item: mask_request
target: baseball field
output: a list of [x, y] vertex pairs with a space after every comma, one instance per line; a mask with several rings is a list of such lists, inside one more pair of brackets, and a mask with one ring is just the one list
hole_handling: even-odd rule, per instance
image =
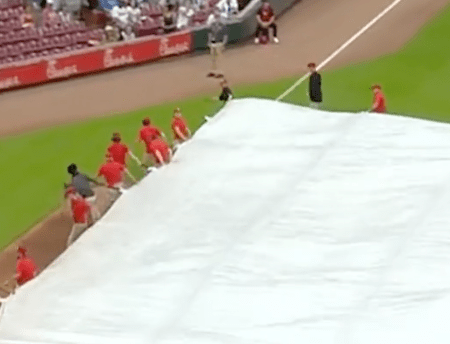
[[[4, 249], [61, 206], [63, 185], [68, 179], [65, 167], [74, 161], [82, 171], [95, 176], [113, 131], [121, 132], [123, 139], [138, 156], [142, 156], [142, 147], [134, 141], [142, 118], [147, 116], [166, 133], [170, 133], [170, 121], [173, 108], [180, 107], [192, 130], [196, 130], [204, 121], [204, 117], [214, 115], [222, 105], [211, 98], [218, 94], [218, 86], [212, 81], [206, 79], [202, 70], [207, 57], [199, 56], [165, 62], [40, 87], [3, 94], [4, 108], [1, 121], [4, 135], [0, 139], [2, 192], [3, 196], [0, 201], [0, 249]], [[447, 84], [450, 77], [450, 44], [446, 38], [450, 28], [450, 9], [445, 1], [413, 1], [401, 4], [331, 63], [323, 72], [324, 108], [328, 110], [358, 112], [367, 110], [371, 104], [370, 84], [377, 83], [383, 85], [390, 113], [446, 122], [450, 120], [447, 104]], [[274, 99], [295, 82], [306, 71], [305, 64], [311, 60], [321, 61], [391, 1], [381, 1], [376, 4], [363, 4], [357, 0], [341, 0], [332, 5], [325, 1], [308, 1], [304, 0], [280, 20], [281, 44], [277, 46], [246, 46], [232, 49], [225, 54], [224, 69], [237, 98], [258, 97]], [[328, 31], [321, 25], [329, 21], [328, 30], [350, 7], [361, 13], [354, 22], [342, 24], [340, 29], [329, 33], [322, 41], [318, 38]], [[283, 100], [295, 104], [307, 105], [306, 84], [302, 84]], [[152, 95], [152, 87], [135, 81], [151, 78], [155, 87], [163, 74], [162, 87]], [[173, 80], [175, 93], [169, 93], [168, 70], [180, 74]], [[144, 174], [131, 160], [130, 171], [140, 179]], [[61, 222], [60, 227], [48, 229], [46, 233], [51, 236], [69, 225]], [[8, 275], [6, 263], [0, 270], [0, 277]], [[304, 34], [317, 24], [321, 29]], [[80, 90], [80, 94], [74, 95], [74, 90]], [[255, 67], [245, 68], [253, 62]]]

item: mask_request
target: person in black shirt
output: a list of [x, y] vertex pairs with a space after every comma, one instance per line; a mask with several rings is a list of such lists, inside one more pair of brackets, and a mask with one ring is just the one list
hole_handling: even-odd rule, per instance
[[309, 62], [308, 67], [310, 69], [309, 88], [308, 96], [309, 96], [311, 102], [310, 106], [314, 108], [319, 108], [320, 103], [322, 103], [322, 98], [321, 79], [321, 75], [317, 72], [315, 63], [310, 63]]
[[233, 93], [229, 86], [228, 85], [227, 81], [224, 79], [223, 79], [220, 84], [222, 91], [221, 95], [219, 96], [219, 100], [224, 102], [225, 103], [233, 98]]

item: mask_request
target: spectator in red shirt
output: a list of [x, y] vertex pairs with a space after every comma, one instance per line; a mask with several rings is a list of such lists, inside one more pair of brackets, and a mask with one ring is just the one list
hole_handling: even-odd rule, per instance
[[379, 85], [373, 85], [371, 88], [373, 92], [374, 96], [373, 104], [371, 110], [372, 111], [378, 113], [386, 113], [386, 102], [385, 97], [381, 90], [381, 86]]
[[168, 144], [164, 140], [160, 138], [156, 138], [149, 143], [147, 149], [149, 153], [151, 159], [156, 167], [162, 166], [163, 165], [169, 163], [172, 157], [172, 152]]
[[141, 166], [142, 164], [139, 160], [132, 152], [128, 147], [128, 146], [123, 143], [121, 143], [121, 138], [120, 133], [116, 132], [117, 133], [113, 133], [112, 141], [113, 143], [108, 147], [107, 151], [111, 156], [113, 160], [125, 166], [126, 166], [126, 159], [128, 155], [132, 158]]
[[174, 111], [174, 113], [171, 126], [172, 128], [174, 140], [174, 146], [176, 146], [187, 140], [191, 137], [191, 133], [187, 125], [186, 121], [182, 115], [181, 110], [177, 107]]
[[261, 33], [268, 36], [270, 27], [273, 31], [273, 39], [275, 43], [279, 43], [277, 32], [277, 26], [275, 23], [275, 18], [274, 11], [268, 1], [264, 1], [262, 6], [258, 12], [256, 16], [257, 22], [257, 27], [255, 41], [257, 45], [260, 41], [260, 35]]
[[84, 231], [88, 228], [89, 222], [89, 218], [91, 211], [91, 206], [89, 202], [79, 194], [74, 187], [68, 187], [65, 192], [65, 198], [68, 199], [74, 224], [73, 225], [67, 241], [67, 246], [70, 246], [73, 242], [79, 238]]

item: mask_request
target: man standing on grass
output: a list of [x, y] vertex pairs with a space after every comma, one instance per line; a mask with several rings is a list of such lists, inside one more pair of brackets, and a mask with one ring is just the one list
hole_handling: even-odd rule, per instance
[[70, 186], [73, 186], [77, 192], [79, 194], [89, 202], [91, 206], [91, 211], [94, 222], [100, 218], [100, 213], [96, 206], [95, 207], [96, 196], [94, 192], [91, 187], [91, 183], [98, 185], [105, 186], [94, 179], [90, 177], [85, 174], [79, 173], [78, 169], [76, 164], [70, 164], [67, 169], [68, 173], [72, 175], [72, 180]]
[[309, 90], [308, 95], [310, 99], [310, 106], [313, 108], [318, 109], [320, 106], [321, 101], [322, 103], [321, 75], [317, 72], [315, 63], [312, 62], [308, 64], [308, 67], [310, 71], [309, 84]]
[[174, 113], [171, 126], [172, 128], [174, 140], [174, 147], [175, 147], [186, 141], [191, 137], [191, 133], [184, 118], [181, 113], [181, 111], [178, 107], [174, 111]]
[[74, 224], [73, 225], [67, 241], [67, 247], [69, 247], [73, 242], [79, 238], [84, 231], [88, 228], [89, 224], [89, 216], [91, 211], [91, 207], [89, 203], [78, 193], [74, 187], [68, 187], [65, 192], [65, 198], [68, 199]]
[[371, 110], [372, 112], [381, 113], [386, 113], [386, 102], [385, 97], [382, 91], [381, 90], [381, 86], [379, 85], [374, 85], [371, 87], [374, 96], [373, 103]]

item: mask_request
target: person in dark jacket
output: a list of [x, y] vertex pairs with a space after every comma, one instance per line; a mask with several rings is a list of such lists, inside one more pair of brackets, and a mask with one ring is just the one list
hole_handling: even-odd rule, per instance
[[224, 102], [224, 103], [232, 99], [233, 97], [233, 93], [229, 86], [228, 85], [227, 81], [224, 79], [223, 79], [220, 84], [221, 88], [222, 88], [222, 92], [219, 97], [219, 100]]
[[311, 102], [310, 106], [314, 108], [319, 108], [320, 103], [322, 103], [322, 98], [321, 79], [321, 75], [317, 72], [315, 63], [310, 63], [309, 62], [308, 67], [310, 71], [309, 86], [309, 92], [308, 94]]

